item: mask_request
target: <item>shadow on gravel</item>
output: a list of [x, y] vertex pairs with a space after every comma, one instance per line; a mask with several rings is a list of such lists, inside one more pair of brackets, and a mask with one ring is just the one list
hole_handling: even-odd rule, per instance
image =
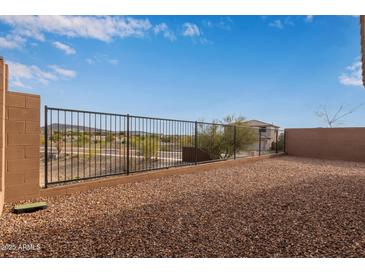
[[[16, 256], [91, 257], [365, 257], [365, 185], [364, 178], [350, 176], [338, 178], [320, 177], [296, 184], [278, 187], [250, 195], [236, 195], [229, 192], [208, 192], [204, 194], [186, 194], [179, 199], [171, 202], [146, 205], [129, 210], [121, 210], [116, 213], [96, 214], [82, 222], [78, 222], [78, 216], [69, 216], [75, 220], [69, 227], [58, 226], [54, 227], [38, 226], [7, 237], [0, 242], [18, 244], [26, 241], [41, 244], [42, 251], [0, 252], [0, 256]], [[43, 240], [45, 231], [47, 231], [47, 241]], [[33, 218], [29, 214], [29, 221]]]

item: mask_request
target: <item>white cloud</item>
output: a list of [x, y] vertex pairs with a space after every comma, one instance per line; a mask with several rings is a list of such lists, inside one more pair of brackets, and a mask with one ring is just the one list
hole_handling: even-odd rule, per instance
[[186, 37], [190, 37], [194, 43], [206, 44], [210, 44], [213, 42], [203, 37], [203, 33], [196, 24], [195, 24], [187, 22], [183, 24], [183, 29], [181, 34]]
[[281, 20], [277, 19], [278, 20], [275, 20], [269, 23], [269, 26], [272, 27], [280, 29], [283, 29], [284, 26]]
[[360, 61], [356, 61], [351, 65], [346, 67], [345, 72], [340, 75], [339, 78], [340, 83], [344, 85], [357, 86], [362, 86], [362, 62]]
[[9, 72], [10, 82], [14, 85], [21, 87], [25, 87], [27, 86], [24, 82], [24, 81], [28, 81], [30, 80], [44, 84], [49, 84], [47, 83], [51, 80], [57, 80], [57, 76], [50, 72], [45, 71], [34, 65], [25, 65], [20, 63], [9, 61], [7, 61], [7, 62], [9, 66]]
[[66, 54], [69, 55], [76, 54], [76, 50], [70, 46], [66, 44], [62, 43], [58, 41], [56, 41], [52, 43], [54, 47], [62, 51]]
[[162, 23], [155, 26], [154, 26], [153, 30], [155, 34], [160, 34], [161, 32], [163, 36], [167, 39], [171, 41], [175, 41], [177, 39], [173, 31], [170, 30], [166, 23]]
[[14, 32], [22, 36], [29, 37], [42, 41], [44, 41], [44, 33], [52, 33], [69, 37], [75, 37], [90, 38], [105, 41], [110, 41], [114, 38], [135, 37], [143, 37], [145, 34], [152, 26], [148, 19], [137, 19], [130, 17], [126, 17], [104, 16], [100, 17], [88, 16], [0, 16], [0, 21], [14, 27]]
[[96, 63], [96, 60], [93, 58], [88, 58], [84, 60], [86, 61], [86, 62], [91, 65]]
[[312, 23], [313, 21], [314, 16], [312, 15], [308, 15], [305, 17], [305, 21], [308, 23]]
[[59, 79], [59, 75], [68, 78], [72, 78], [76, 76], [76, 72], [62, 68], [58, 66], [54, 65], [50, 66], [51, 71], [42, 69], [37, 66], [33, 65], [28, 65], [22, 64], [17, 62], [7, 61], [9, 68], [9, 73], [10, 81], [11, 85], [23, 88], [31, 88], [30, 83], [40, 83], [46, 85], [51, 81], [55, 81]]
[[115, 59], [110, 59], [108, 60], [110, 64], [114, 65], [118, 65], [119, 64], [119, 60]]
[[190, 23], [188, 22], [183, 24], [183, 29], [182, 34], [183, 36], [192, 37], [201, 36], [201, 32], [196, 24]]
[[202, 22], [206, 27], [213, 28], [217, 28], [223, 30], [229, 31], [232, 29], [233, 21], [230, 16], [226, 16], [222, 17], [218, 20], [203, 20], [203, 22]]
[[0, 37], [0, 48], [10, 49], [19, 48], [24, 45], [25, 39], [17, 35], [8, 35], [4, 37]]
[[119, 64], [119, 60], [115, 58], [110, 58], [108, 55], [104, 54], [97, 54], [92, 57], [84, 59], [90, 65], [105, 63], [108, 63], [113, 65], [117, 65]]
[[57, 65], [50, 65], [49, 67], [57, 74], [64, 77], [68, 78], [72, 78], [76, 77], [76, 73], [75, 71], [66, 69], [61, 67]]

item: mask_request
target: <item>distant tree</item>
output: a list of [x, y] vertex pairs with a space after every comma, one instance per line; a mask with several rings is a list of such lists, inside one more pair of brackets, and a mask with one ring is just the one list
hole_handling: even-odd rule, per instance
[[[208, 153], [211, 159], [227, 159], [234, 155], [234, 148], [236, 148], [236, 152], [246, 150], [251, 145], [255, 143], [257, 139], [257, 134], [255, 130], [249, 127], [242, 116], [237, 117], [231, 116], [226, 116], [223, 120], [214, 122], [214, 124], [210, 124], [198, 123], [198, 147], [205, 152]], [[234, 143], [234, 126], [236, 126], [236, 146]], [[222, 124], [227, 124], [227, 126], [223, 126]]]
[[62, 151], [62, 144], [64, 141], [64, 137], [61, 133], [57, 132], [54, 132], [51, 136], [50, 138], [51, 142], [55, 144], [56, 146], [58, 156], [60, 156], [60, 155]]
[[156, 136], [151, 135], [148, 135], [144, 136], [132, 136], [130, 140], [131, 140], [131, 145], [134, 149], [139, 150], [146, 160], [150, 160], [153, 158], [157, 158], [158, 154], [160, 150], [160, 138]]
[[77, 134], [76, 135], [76, 143], [75, 145], [79, 147], [83, 146], [89, 142], [90, 138], [89, 134], [85, 132], [81, 132]]
[[113, 142], [114, 141], [114, 137], [115, 137], [113, 133], [109, 132], [108, 134], [107, 132], [106, 138], [107, 139], [105, 139], [107, 143]]
[[331, 114], [328, 110], [326, 106], [321, 106], [319, 110], [315, 112], [315, 115], [321, 119], [330, 128], [331, 128], [338, 125], [343, 124], [343, 123], [342, 119], [350, 115], [356, 111], [361, 107], [364, 106], [364, 102], [348, 110], [345, 110], [345, 108], [343, 104], [340, 105], [336, 111], [336, 112]]

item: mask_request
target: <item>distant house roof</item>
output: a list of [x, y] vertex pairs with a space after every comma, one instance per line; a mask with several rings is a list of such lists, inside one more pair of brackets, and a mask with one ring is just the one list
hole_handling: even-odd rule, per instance
[[362, 60], [362, 74], [363, 84], [365, 87], [365, 15], [361, 15], [360, 17], [361, 33], [361, 42]]
[[273, 124], [268, 123], [258, 120], [249, 120], [245, 122], [247, 123], [247, 124], [252, 127], [271, 127], [278, 128], [280, 127]]

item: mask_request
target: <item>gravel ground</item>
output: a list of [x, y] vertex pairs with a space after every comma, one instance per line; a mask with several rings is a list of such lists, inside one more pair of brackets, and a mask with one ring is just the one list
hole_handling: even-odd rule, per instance
[[15, 215], [9, 212], [9, 205], [0, 220], [0, 256], [11, 257], [365, 257], [365, 164], [336, 161], [326, 161], [285, 156], [248, 164], [198, 173], [167, 177], [160, 179], [103, 188], [83, 193], [47, 199], [49, 206], [47, 210], [25, 215]]

